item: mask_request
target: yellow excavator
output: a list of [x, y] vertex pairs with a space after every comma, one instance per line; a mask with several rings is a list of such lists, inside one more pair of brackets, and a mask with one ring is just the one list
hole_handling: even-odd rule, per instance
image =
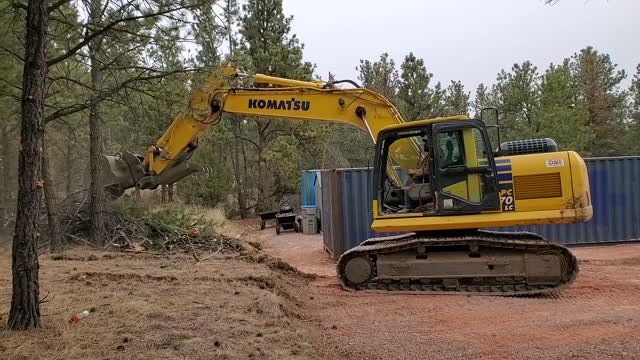
[[498, 146], [493, 148], [483, 117], [486, 112], [498, 111], [492, 108], [484, 109], [480, 119], [457, 116], [406, 122], [394, 106], [382, 96], [351, 81], [300, 81], [257, 74], [251, 87], [234, 86], [241, 77], [234, 68], [222, 68], [211, 74], [204, 88], [194, 91], [189, 110], [179, 115], [154, 145], [150, 146], [143, 156], [129, 152], [105, 157], [104, 170], [107, 190], [117, 197], [130, 188], [153, 189], [161, 185], [174, 183], [203, 168], [189, 161], [203, 132], [219, 122], [223, 113], [343, 123], [366, 131], [375, 143], [373, 219], [372, 228], [379, 232], [405, 232], [403, 235], [369, 239], [342, 254], [336, 265], [338, 278], [345, 289], [357, 291], [447, 293], [498, 295], [525, 295], [551, 292], [573, 283], [578, 273], [577, 259], [566, 247], [547, 241], [537, 234], [525, 232], [501, 232], [481, 229], [519, 225], [587, 222], [593, 215], [585, 161], [574, 151], [559, 151], [552, 139], [535, 139], [500, 143], [498, 125]]

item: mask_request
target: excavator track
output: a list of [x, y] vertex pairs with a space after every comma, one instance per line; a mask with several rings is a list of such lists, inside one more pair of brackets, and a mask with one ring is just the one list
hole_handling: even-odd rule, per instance
[[480, 230], [412, 233], [395, 236], [370, 239], [342, 254], [337, 263], [337, 271], [340, 282], [345, 289], [353, 291], [411, 293], [454, 293], [459, 294], [517, 296], [551, 293], [571, 284], [577, 276], [579, 270], [576, 257], [564, 246], [547, 241], [537, 234], [526, 232], [500, 232]]

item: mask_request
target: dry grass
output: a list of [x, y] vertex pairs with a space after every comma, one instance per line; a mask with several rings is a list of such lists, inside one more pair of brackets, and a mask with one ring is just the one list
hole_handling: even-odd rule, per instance
[[[41, 295], [50, 294], [42, 307], [42, 329], [26, 332], [13, 332], [6, 328], [7, 313], [10, 305], [10, 248], [6, 242], [0, 249], [0, 358], [15, 359], [212, 359], [315, 358], [315, 352], [309, 340], [314, 330], [299, 317], [299, 305], [290, 292], [306, 282], [305, 277], [250, 248], [241, 254], [215, 257], [198, 264], [188, 255], [173, 255], [129, 254], [77, 248], [62, 256], [41, 256]], [[87, 318], [75, 324], [67, 321], [73, 313], [95, 309]]]
[[217, 229], [221, 228], [225, 223], [227, 221], [225, 212], [223, 208], [219, 206], [214, 208], [207, 207], [201, 206], [190, 205], [186, 207], [189, 211], [189, 212], [194, 214], [203, 215], [207, 222]]

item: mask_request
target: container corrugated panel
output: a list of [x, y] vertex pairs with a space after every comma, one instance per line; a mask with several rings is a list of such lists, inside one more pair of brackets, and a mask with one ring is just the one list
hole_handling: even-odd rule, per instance
[[312, 206], [317, 205], [316, 202], [315, 188], [316, 178], [318, 174], [318, 170], [305, 170], [301, 172], [301, 181], [300, 186], [301, 202], [301, 206]]
[[316, 205], [318, 209], [318, 218], [320, 222], [322, 218], [321, 213], [322, 215], [322, 202], [321, 181], [321, 177], [319, 172], [318, 172], [315, 178], [315, 184], [313, 192], [314, 192], [316, 201]]
[[354, 247], [369, 238], [394, 235], [399, 233], [379, 233], [370, 228], [372, 221], [372, 170], [367, 168], [352, 169], [320, 170], [322, 189], [322, 225], [324, 248], [336, 258], [345, 251]]
[[[584, 244], [631, 241], [640, 239], [640, 161], [640, 157], [619, 157], [585, 159], [589, 171], [591, 193], [594, 212], [593, 219], [586, 223], [558, 225], [554, 224], [497, 228], [501, 230], [535, 231], [548, 239], [566, 244]], [[370, 228], [372, 221], [372, 169], [359, 169], [322, 170], [323, 234], [325, 238], [325, 247], [332, 246], [332, 254], [336, 257], [345, 251], [357, 245], [368, 238], [393, 235], [393, 233], [377, 233]], [[329, 202], [332, 198], [336, 199], [335, 203]], [[335, 183], [331, 183], [332, 175]]]
[[339, 235], [340, 239], [341, 247], [345, 251], [356, 246], [367, 239], [375, 236], [375, 232], [371, 229], [372, 219], [371, 171], [366, 168], [361, 169], [336, 170], [338, 194], [338, 208], [341, 210]]
[[584, 223], [574, 224], [515, 226], [517, 227], [498, 228], [498, 230], [511, 231], [528, 231], [535, 232], [550, 240], [570, 245], [615, 242], [634, 241], [640, 239], [640, 175], [640, 157], [611, 157], [609, 158], [595, 158], [585, 159], [588, 169], [593, 210], [593, 217], [591, 221]]
[[321, 215], [321, 229], [323, 236], [323, 245], [325, 250], [335, 257], [339, 256], [342, 252], [337, 247], [334, 241], [334, 233], [337, 232], [337, 226], [334, 226], [334, 215], [337, 215], [337, 202], [334, 192], [336, 190], [334, 185], [335, 181], [332, 182], [332, 178], [335, 179], [335, 171], [331, 170], [324, 170], [319, 173], [322, 184], [322, 195], [320, 201], [324, 205], [320, 207]]

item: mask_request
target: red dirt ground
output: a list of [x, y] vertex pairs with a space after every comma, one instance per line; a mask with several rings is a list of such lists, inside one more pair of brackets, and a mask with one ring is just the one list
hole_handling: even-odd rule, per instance
[[541, 358], [564, 359], [640, 359], [640, 245], [625, 245], [578, 248], [573, 249], [580, 262], [580, 273], [576, 282], [558, 295], [529, 298], [478, 297], [459, 295], [401, 295], [353, 293], [342, 290], [335, 276], [335, 263], [323, 252], [321, 235], [306, 236], [294, 233], [284, 233], [277, 237], [272, 227], [259, 232], [257, 221], [228, 223], [226, 230], [261, 243], [265, 252], [282, 258], [301, 271], [320, 275], [297, 296], [303, 302], [307, 318], [322, 329], [321, 346], [327, 358], [370, 359], [424, 359], [428, 358], [537, 359]]

